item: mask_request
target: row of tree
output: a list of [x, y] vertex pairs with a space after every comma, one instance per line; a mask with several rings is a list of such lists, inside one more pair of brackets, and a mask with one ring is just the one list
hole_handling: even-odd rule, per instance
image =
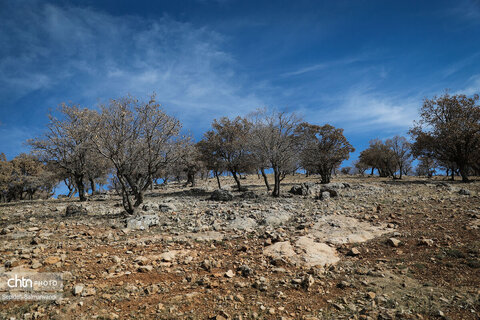
[[469, 98], [465, 95], [452, 95], [447, 94], [431, 99], [425, 99], [420, 110], [420, 118], [409, 131], [413, 144], [404, 137], [396, 136], [383, 142], [378, 139], [370, 141], [370, 146], [360, 154], [359, 158], [355, 165], [356, 170], [363, 174], [367, 169], [371, 169], [371, 175], [376, 170], [381, 177], [401, 178], [403, 174], [408, 174], [412, 169], [412, 159], [418, 159], [417, 174], [430, 177], [438, 170], [445, 172], [453, 180], [456, 175], [460, 175], [463, 181], [468, 181], [469, 175], [480, 175], [480, 106], [478, 106], [479, 96], [475, 95]]
[[[80, 201], [86, 201], [88, 188], [95, 192], [95, 186], [109, 177], [112, 185], [122, 197], [125, 210], [131, 214], [143, 201], [144, 193], [159, 179], [165, 181], [185, 176], [188, 184], [195, 185], [196, 176], [200, 173], [212, 172], [221, 188], [219, 176], [225, 173], [232, 175], [239, 190], [243, 190], [240, 179], [242, 175], [258, 172], [263, 175], [267, 190], [274, 196], [280, 196], [280, 184], [288, 173], [293, 173], [301, 168], [322, 176], [322, 183], [328, 183], [333, 169], [338, 168], [354, 149], [343, 135], [343, 129], [338, 129], [329, 125], [319, 126], [303, 122], [294, 114], [274, 111], [260, 110], [245, 117], [228, 118], [224, 117], [213, 121], [211, 130], [206, 132], [202, 140], [195, 144], [191, 136], [181, 136], [181, 122], [163, 112], [153, 96], [147, 103], [131, 97], [122, 98], [101, 106], [99, 111], [63, 104], [56, 115], [50, 114], [46, 133], [41, 137], [28, 141], [33, 150], [31, 155], [21, 157], [30, 159], [44, 172], [49, 172], [48, 183], [38, 184], [32, 189], [33, 183], [25, 184], [23, 193], [14, 191], [13, 175], [3, 168], [18, 162], [17, 158], [8, 163], [5, 158], [2, 163], [2, 179], [0, 183], [4, 201], [23, 199], [25, 193], [32, 197], [34, 191], [43, 188], [47, 191], [63, 179], [71, 194], [78, 192]], [[267, 170], [273, 171], [273, 191], [266, 175]], [[31, 171], [26, 176], [35, 181], [41, 180], [38, 174]]]
[[[198, 175], [216, 177], [220, 189], [220, 175], [227, 173], [232, 175], [238, 189], [242, 191], [241, 178], [244, 174], [257, 173], [262, 175], [267, 189], [274, 196], [279, 196], [281, 184], [286, 175], [302, 169], [309, 174], [319, 174], [323, 183], [329, 183], [333, 173], [354, 150], [343, 134], [343, 130], [327, 124], [320, 126], [304, 122], [295, 114], [275, 111], [259, 110], [245, 117], [215, 119], [201, 141], [195, 143], [191, 137], [180, 135], [181, 125], [178, 120], [166, 114], [152, 96], [147, 103], [132, 97], [125, 97], [101, 106], [98, 111], [64, 104], [59, 108], [58, 117], [50, 113], [47, 130], [43, 136], [28, 142], [32, 149], [32, 155], [21, 155], [11, 161], [0, 157], [0, 200], [7, 201], [33, 197], [37, 190], [49, 195], [54, 185], [63, 180], [70, 190], [70, 195], [77, 192], [81, 201], [86, 200], [86, 193], [90, 188], [94, 193], [96, 185], [110, 180], [112, 186], [122, 197], [125, 210], [131, 214], [142, 203], [145, 191], [160, 179], [164, 182], [183, 178], [193, 186]], [[376, 170], [380, 176], [398, 178], [412, 171], [412, 161], [415, 157], [420, 162], [416, 173], [430, 176], [438, 166], [442, 167], [453, 177], [458, 172], [466, 182], [469, 174], [479, 174], [480, 144], [480, 108], [477, 104], [479, 96], [445, 95], [424, 100], [419, 119], [410, 131], [413, 143], [400, 136], [385, 140], [372, 140], [369, 147], [361, 153], [355, 164], [356, 171], [363, 173], [370, 169], [372, 174]], [[266, 172], [273, 172], [273, 189], [268, 180]]]
[[266, 170], [273, 171], [273, 185], [272, 196], [279, 196], [281, 182], [287, 174], [293, 173], [302, 168], [307, 171], [321, 176], [322, 183], [329, 183], [334, 169], [339, 167], [344, 160], [349, 159], [349, 154], [355, 150], [343, 135], [343, 129], [337, 129], [330, 125], [318, 126], [303, 122], [294, 114], [272, 111], [260, 110], [246, 117], [238, 117], [234, 119], [222, 118], [213, 122], [212, 129], [206, 132], [203, 139], [197, 145], [199, 157], [195, 162], [199, 160], [204, 163], [207, 169], [212, 171], [217, 180], [220, 188], [219, 175], [223, 172], [229, 172], [233, 177], [237, 185], [238, 190], [242, 190], [240, 175], [244, 173], [260, 172], [264, 179], [267, 190], [272, 190], [266, 174]]
[[388, 139], [384, 142], [378, 139], [372, 140], [368, 148], [360, 153], [359, 159], [355, 163], [355, 167], [359, 173], [363, 174], [366, 170], [370, 169], [372, 175], [376, 169], [380, 177], [402, 178], [402, 176], [411, 172], [413, 159], [411, 151], [411, 143], [404, 137], [400, 136], [396, 136], [391, 139]]

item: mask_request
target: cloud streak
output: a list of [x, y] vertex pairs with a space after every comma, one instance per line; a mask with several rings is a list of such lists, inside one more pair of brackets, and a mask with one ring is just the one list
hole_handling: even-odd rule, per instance
[[[1, 16], [6, 22], [0, 33], [1, 43], [6, 44], [1, 50], [0, 69], [0, 96], [12, 103], [30, 94], [40, 91], [50, 94], [49, 100], [57, 104], [65, 100], [89, 104], [98, 101], [103, 101], [130, 93], [142, 97], [155, 91], [159, 100], [167, 110], [181, 118], [187, 125], [194, 123], [203, 127], [220, 112], [224, 114], [237, 113], [241, 110], [248, 111], [263, 104], [255, 94], [246, 94], [245, 78], [235, 72], [236, 62], [230, 54], [221, 49], [224, 39], [221, 35], [211, 30], [176, 21], [166, 16], [154, 20], [131, 16], [114, 16], [87, 8], [56, 6], [39, 2], [30, 6], [11, 6]], [[29, 24], [19, 25], [17, 13], [21, 9]]]

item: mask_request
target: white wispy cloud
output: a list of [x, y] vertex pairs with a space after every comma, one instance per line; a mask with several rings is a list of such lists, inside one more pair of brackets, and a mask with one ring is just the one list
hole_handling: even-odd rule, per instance
[[188, 125], [206, 126], [216, 116], [248, 112], [264, 103], [254, 93], [247, 93], [245, 78], [235, 72], [236, 62], [228, 52], [221, 49], [225, 40], [222, 35], [206, 28], [180, 22], [166, 16], [154, 20], [133, 16], [114, 16], [88, 8], [72, 7], [61, 7], [40, 2], [20, 3], [10, 5], [0, 16], [4, 22], [0, 34], [0, 89], [0, 96], [10, 103], [40, 89], [53, 94], [48, 100], [57, 104], [65, 100], [86, 103], [91, 103], [129, 94], [143, 97], [155, 91], [158, 99], [166, 109], [180, 118]]
[[476, 94], [480, 94], [480, 74], [478, 74], [471, 76], [468, 80], [466, 86], [460, 90], [456, 90], [453, 94], [464, 94], [468, 96], [470, 96]]
[[471, 65], [477, 61], [479, 56], [480, 56], [480, 52], [477, 52], [463, 59], [457, 61], [447, 66], [443, 71], [443, 77], [445, 78], [460, 71], [470, 65]]
[[422, 101], [422, 97], [409, 97], [391, 96], [381, 93], [377, 93], [370, 88], [363, 87], [359, 88], [352, 88], [345, 92], [331, 99], [329, 103], [330, 107], [322, 107], [322, 109], [303, 111], [305, 113], [309, 113], [309, 121], [316, 121], [320, 123], [329, 123], [339, 127], [345, 128], [346, 132], [353, 133], [380, 132], [385, 135], [390, 134], [401, 134], [405, 135], [407, 130], [418, 116], [418, 109]]
[[362, 58], [358, 57], [359, 58], [348, 58], [330, 61], [311, 65], [302, 67], [296, 70], [288, 72], [282, 74], [282, 76], [286, 77], [302, 75], [306, 73], [318, 71], [337, 66], [342, 65], [346, 65], [360, 61], [361, 61]]

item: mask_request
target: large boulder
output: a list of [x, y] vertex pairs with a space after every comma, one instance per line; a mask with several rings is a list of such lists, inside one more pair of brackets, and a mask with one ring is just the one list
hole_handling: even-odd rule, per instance
[[71, 204], [67, 206], [66, 209], [65, 215], [68, 216], [74, 216], [83, 215], [87, 215], [87, 209], [81, 205], [77, 205]]
[[299, 185], [293, 185], [289, 192], [296, 195], [304, 195], [304, 196], [308, 195], [312, 195], [316, 193], [318, 187], [317, 186], [315, 183], [307, 182], [308, 183], [303, 183]]
[[246, 231], [254, 231], [257, 226], [257, 221], [249, 217], [238, 217], [229, 224], [229, 228]]
[[[334, 198], [338, 196], [338, 191], [335, 189], [324, 186], [323, 185], [317, 195], [317, 198], [319, 198], [323, 200], [331, 198]], [[328, 193], [328, 196], [325, 194]]]
[[126, 223], [126, 227], [130, 229], [144, 230], [147, 229], [152, 226], [160, 224], [159, 223], [159, 217], [156, 215], [137, 215], [127, 218]]
[[263, 253], [268, 256], [274, 259], [284, 259], [292, 263], [309, 267], [318, 266], [323, 266], [336, 264], [340, 259], [337, 253], [336, 249], [324, 243], [317, 242], [313, 239], [304, 235], [298, 239], [293, 245], [288, 241], [278, 242], [269, 246], [264, 249]]
[[226, 190], [222, 189], [218, 189], [214, 191], [213, 191], [210, 197], [210, 200], [219, 201], [231, 201], [233, 198], [233, 194], [230, 192]]
[[338, 182], [334, 183], [329, 183], [322, 186], [323, 187], [329, 189], [341, 189], [350, 188], [351, 186], [350, 184], [342, 182]]
[[266, 224], [264, 225], [275, 227], [283, 224], [287, 222], [293, 215], [292, 213], [284, 210], [272, 210], [263, 214], [264, 220], [262, 221]]

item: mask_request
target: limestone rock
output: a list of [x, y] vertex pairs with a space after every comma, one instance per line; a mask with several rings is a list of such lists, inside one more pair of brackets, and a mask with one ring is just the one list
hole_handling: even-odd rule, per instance
[[216, 189], [218, 190], [213, 191], [210, 197], [210, 200], [219, 201], [231, 201], [233, 198], [233, 194], [227, 190], [220, 189]]
[[81, 205], [77, 205], [71, 204], [66, 207], [66, 211], [65, 215], [68, 216], [87, 215], [87, 209]]
[[401, 241], [395, 238], [389, 238], [387, 242], [390, 246], [397, 247], [401, 244]]
[[157, 225], [158, 225], [159, 221], [159, 217], [156, 215], [137, 215], [129, 218], [127, 218], [126, 225], [127, 228], [132, 229], [143, 230], [147, 229], [152, 226]]

